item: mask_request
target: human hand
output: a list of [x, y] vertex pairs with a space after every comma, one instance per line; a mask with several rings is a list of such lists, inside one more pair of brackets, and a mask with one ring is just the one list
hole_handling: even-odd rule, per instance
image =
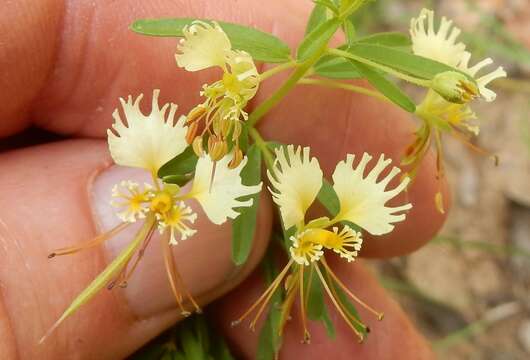
[[[69, 2], [47, 1], [31, 2], [26, 0], [8, 4], [0, 21], [0, 28], [5, 36], [0, 45], [1, 83], [0, 136], [4, 137], [18, 133], [31, 124], [73, 138], [65, 141], [11, 151], [0, 155], [0, 233], [1, 249], [0, 358], [123, 358], [179, 319], [157, 247], [151, 247], [125, 290], [104, 291], [67, 321], [41, 346], [37, 342], [68, 304], [128, 241], [133, 230], [123, 232], [104, 247], [53, 260], [46, 259], [51, 250], [88, 239], [118, 223], [108, 203], [111, 185], [122, 179], [143, 179], [140, 172], [111, 165], [104, 138], [120, 96], [144, 93], [149, 97], [153, 88], [161, 88], [161, 103], [171, 101], [179, 104], [183, 114], [197, 103], [199, 86], [213, 78], [209, 72], [188, 74], [174, 65], [175, 40], [142, 37], [128, 31], [128, 25], [137, 18], [180, 16], [213, 18], [253, 25], [272, 32], [292, 45], [301, 39], [311, 3], [276, 1], [264, 5], [255, 1], [193, 2], [178, 1], [140, 2]], [[374, 100], [338, 91], [300, 86], [263, 120], [261, 128], [263, 135], [287, 143], [310, 145], [326, 173], [346, 153], [385, 153], [397, 161], [405, 147], [412, 140], [413, 124], [405, 114], [392, 107]], [[232, 328], [228, 325], [256, 296], [262, 286], [256, 274], [232, 292], [255, 268], [267, 244], [272, 224], [272, 208], [269, 198], [264, 195], [261, 202], [255, 246], [246, 266], [235, 268], [230, 258], [230, 225], [212, 226], [205, 218], [196, 225], [200, 230], [196, 236], [174, 248], [179, 269], [191, 293], [204, 305], [222, 297], [215, 307], [216, 319], [233, 346], [245, 357], [252, 358], [258, 336], [243, 326]], [[320, 326], [312, 326], [313, 345], [301, 345], [296, 316], [288, 327], [282, 352], [286, 359], [295, 352], [308, 358], [341, 357], [428, 359], [432, 356], [425, 342], [415, 331], [400, 309], [384, 292], [361, 264], [337, 265], [337, 272], [354, 291], [385, 314], [385, 321], [375, 323], [369, 315], [361, 313], [373, 330], [363, 345], [359, 345], [351, 332], [337, 320], [337, 340], [328, 342]], [[388, 236], [366, 239], [363, 255], [375, 257], [384, 257], [406, 253], [419, 247], [437, 231], [444, 219], [435, 209], [432, 199], [436, 191], [433, 158], [428, 156], [407, 196], [414, 205], [407, 218]], [[263, 84], [254, 104], [263, 100], [278, 81], [274, 79]]]

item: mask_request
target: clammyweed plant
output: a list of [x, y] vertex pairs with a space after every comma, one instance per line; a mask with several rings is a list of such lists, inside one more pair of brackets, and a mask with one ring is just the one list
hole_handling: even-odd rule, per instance
[[[131, 224], [141, 222], [141, 228], [125, 249], [70, 305], [52, 328], [50, 332], [102, 289], [126, 286], [156, 230], [161, 234], [163, 257], [172, 290], [183, 316], [200, 310], [180, 276], [170, 247], [195, 235], [193, 224], [197, 217], [188, 204], [197, 200], [212, 223], [221, 224], [232, 219], [232, 258], [236, 265], [244, 265], [252, 247], [260, 192], [262, 188], [262, 159], [267, 171], [269, 190], [280, 213], [281, 225], [275, 236], [279, 241], [272, 244], [284, 250], [288, 263], [278, 272], [278, 251], [270, 250], [263, 262], [268, 287], [260, 298], [232, 324], [238, 324], [255, 311], [250, 327], [254, 328], [261, 314], [268, 313], [260, 334], [259, 358], [271, 357], [279, 351], [282, 333], [297, 298], [303, 327], [302, 340], [311, 341], [306, 319], [322, 321], [331, 337], [335, 333], [325, 302], [326, 296], [360, 341], [369, 333], [353, 303], [359, 304], [382, 319], [383, 314], [373, 309], [349, 290], [326, 262], [325, 253], [335, 253], [347, 263], [355, 260], [362, 245], [363, 231], [376, 236], [390, 233], [396, 224], [406, 220], [407, 211], [414, 205], [406, 202], [392, 207], [385, 204], [407, 189], [432, 142], [438, 153], [437, 178], [443, 177], [441, 133], [448, 133], [470, 144], [467, 135], [479, 133], [470, 103], [475, 100], [494, 101], [495, 93], [486, 87], [491, 81], [507, 74], [500, 68], [485, 75], [478, 74], [492, 59], [486, 59], [473, 66], [469, 64], [471, 55], [457, 39], [460, 30], [444, 17], [436, 27], [433, 11], [424, 9], [411, 23], [410, 36], [395, 32], [376, 33], [365, 37], [356, 36], [353, 14], [369, 0], [315, 0], [314, 9], [308, 21], [305, 35], [295, 51], [277, 37], [250, 27], [208, 19], [144, 19], [135, 21], [130, 29], [143, 35], [178, 38], [175, 57], [177, 66], [189, 71], [219, 68], [218, 80], [197, 90], [204, 100], [176, 120], [176, 104], [158, 105], [159, 90], [153, 90], [151, 114], [144, 116], [139, 107], [142, 97], [121, 99], [122, 111], [115, 110], [113, 128], [108, 131], [109, 150], [116, 164], [145, 169], [153, 177], [150, 184], [138, 184], [125, 179], [115, 186], [110, 197], [123, 224], [85, 243], [53, 252], [50, 257], [68, 254], [100, 244]], [[403, 172], [382, 154], [344, 154], [345, 160], [338, 163], [332, 176], [333, 184], [324, 179], [317, 158], [310, 158], [310, 148], [283, 144], [262, 137], [255, 125], [299, 83], [343, 89], [392, 103], [415, 116], [420, 121], [415, 142], [403, 151]], [[265, 100], [247, 112], [247, 104], [256, 94], [262, 82], [280, 73], [289, 73], [285, 81]], [[387, 77], [403, 80], [426, 89], [425, 98], [417, 104]], [[328, 210], [327, 216], [308, 220], [305, 213], [316, 200]], [[344, 43], [337, 47], [330, 47], [330, 39], [342, 31]], [[350, 79], [366, 79], [373, 87], [356, 86]], [[439, 211], [444, 212], [443, 200], [439, 191], [434, 200]], [[274, 64], [261, 74], [255, 62]]]

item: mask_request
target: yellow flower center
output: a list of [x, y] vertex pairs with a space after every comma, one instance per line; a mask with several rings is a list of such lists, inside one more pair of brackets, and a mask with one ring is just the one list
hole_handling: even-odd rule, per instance
[[331, 231], [322, 229], [311, 229], [305, 233], [300, 240], [300, 249], [305, 248], [309, 249], [310, 244], [319, 244], [325, 247], [330, 248], [341, 248], [343, 241], [343, 239], [335, 233]]
[[169, 211], [173, 206], [173, 200], [172, 196], [168, 192], [162, 191], [158, 193], [157, 193], [153, 199], [152, 198], [150, 207], [152, 211], [160, 213], [165, 213]]
[[238, 94], [241, 92], [242, 88], [241, 83], [238, 79], [236, 75], [231, 74], [227, 72], [225, 72], [223, 76], [222, 81], [224, 86], [227, 91], [233, 93]]

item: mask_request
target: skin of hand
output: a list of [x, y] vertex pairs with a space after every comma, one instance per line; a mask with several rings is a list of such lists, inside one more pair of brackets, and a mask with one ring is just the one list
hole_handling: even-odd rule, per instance
[[[106, 265], [130, 239], [135, 229], [128, 229], [101, 247], [50, 260], [46, 256], [54, 249], [84, 241], [118, 223], [108, 202], [112, 185], [121, 179], [144, 180], [142, 172], [113, 166], [104, 139], [120, 96], [145, 94], [144, 111], [149, 110], [152, 88], [161, 88], [161, 103], [171, 101], [179, 104], [183, 114], [199, 101], [199, 86], [215, 79], [215, 71], [188, 73], [175, 67], [176, 39], [142, 37], [127, 29], [134, 19], [150, 17], [189, 17], [212, 18], [250, 25], [273, 33], [294, 47], [301, 40], [311, 1], [207, 1], [161, 0], [99, 1], [20, 0], [5, 3], [0, 18], [0, 85], [0, 137], [7, 138], [32, 125], [67, 136], [71, 139], [0, 153], [0, 317], [0, 359], [116, 359], [125, 357], [180, 319], [163, 267], [158, 243], [153, 242], [126, 289], [103, 291], [67, 321], [41, 346], [37, 342], [72, 300]], [[335, 90], [300, 86], [261, 121], [263, 137], [311, 147], [327, 176], [347, 152], [360, 154], [364, 151], [377, 155], [383, 152], [398, 162], [405, 147], [413, 138], [414, 124], [409, 116], [396, 108], [373, 99]], [[266, 247], [273, 221], [273, 208], [268, 194], [261, 197], [256, 236], [249, 262], [237, 269], [230, 260], [230, 225], [213, 226], [199, 211], [198, 234], [174, 247], [178, 267], [191, 293], [204, 305], [218, 299], [213, 306], [216, 321], [240, 358], [253, 358], [258, 336], [243, 325], [231, 329], [230, 322], [264, 290], [256, 267]], [[431, 350], [400, 309], [359, 261], [354, 264], [333, 263], [339, 276], [357, 294], [386, 315], [382, 323], [360, 310], [373, 331], [362, 346], [335, 312], [331, 315], [337, 326], [337, 340], [328, 341], [320, 324], [311, 324], [312, 345], [300, 345], [301, 332], [295, 310], [286, 331], [281, 357], [287, 359], [302, 355], [307, 359], [327, 357], [374, 359], [433, 359]], [[365, 237], [363, 256], [379, 258], [405, 254], [421, 246], [435, 234], [446, 218], [434, 208], [433, 197], [439, 187], [434, 178], [434, 158], [429, 154], [406, 197], [414, 206], [405, 222], [399, 224], [391, 234], [377, 238]], [[283, 78], [279, 77], [263, 83], [251, 107], [264, 100]], [[448, 198], [445, 182], [441, 186]]]

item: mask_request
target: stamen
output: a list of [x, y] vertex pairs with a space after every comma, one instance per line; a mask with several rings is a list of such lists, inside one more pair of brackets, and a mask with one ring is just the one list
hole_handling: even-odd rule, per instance
[[364, 338], [362, 334], [352, 325], [342, 308], [337, 301], [333, 295], [326, 282], [318, 266], [314, 264], [315, 265], [313, 265], [316, 270], [319, 277], [325, 289], [339, 313], [343, 318], [348, 325], [359, 338], [359, 342], [362, 342]]
[[149, 244], [153, 236], [154, 231], [155, 227], [153, 226], [150, 230], [142, 246], [139, 250], [130, 271], [127, 271], [123, 279], [120, 284], [121, 287], [126, 287], [128, 281], [131, 277], [139, 263], [142, 258], [143, 258], [145, 251]]
[[175, 265], [173, 259], [171, 255], [171, 250], [169, 247], [166, 237], [162, 237], [161, 242], [163, 250], [164, 261], [166, 270], [170, 284], [171, 289], [173, 293], [183, 316], [188, 316], [192, 313], [184, 309], [182, 302], [182, 297], [177, 289], [177, 281]]
[[479, 154], [479, 155], [486, 156], [490, 157], [494, 163], [495, 167], [499, 165], [499, 159], [498, 155], [492, 153], [478, 146], [471, 143], [470, 140], [465, 138], [460, 132], [453, 128], [452, 135], [458, 140], [471, 150]]
[[74, 246], [70, 247], [61, 248], [56, 250], [48, 255], [48, 258], [53, 258], [56, 256], [60, 256], [75, 253], [82, 250], [97, 246], [115, 235], [119, 232], [127, 227], [131, 223], [122, 223], [105, 233], [101, 234], [90, 240]]
[[280, 317], [279, 330], [278, 334], [280, 337], [283, 335], [283, 331], [286, 323], [290, 318], [290, 314], [294, 301], [296, 297], [296, 291], [299, 285], [299, 281], [293, 281], [288, 285], [290, 285], [287, 291], [287, 296], [285, 300], [282, 305], [282, 309]]
[[304, 291], [304, 270], [303, 265], [299, 265], [299, 274], [300, 300], [299, 298], [300, 305], [300, 309], [304, 334], [303, 335], [303, 343], [309, 344], [310, 342], [310, 334], [307, 328], [307, 324], [305, 308]]
[[282, 270], [280, 273], [264, 292], [247, 310], [243, 315], [236, 320], [232, 321], [231, 326], [235, 326], [242, 322], [264, 299], [266, 299], [265, 303], [267, 303], [270, 298], [269, 293], [274, 293], [276, 289], [283, 279], [287, 273], [287, 272], [293, 263], [295, 261], [291, 259]]
[[[371, 307], [361, 300], [350, 291], [345, 285], [335, 274], [328, 265], [324, 258], [323, 260], [322, 258], [322, 263], [324, 266], [326, 270], [331, 276], [333, 279], [342, 289], [344, 291], [354, 300], [369, 311], [373, 313], [378, 319], [378, 320], [382, 320], [384, 316], [384, 313], [376, 311]], [[316, 271], [319, 271], [318, 267]]]

